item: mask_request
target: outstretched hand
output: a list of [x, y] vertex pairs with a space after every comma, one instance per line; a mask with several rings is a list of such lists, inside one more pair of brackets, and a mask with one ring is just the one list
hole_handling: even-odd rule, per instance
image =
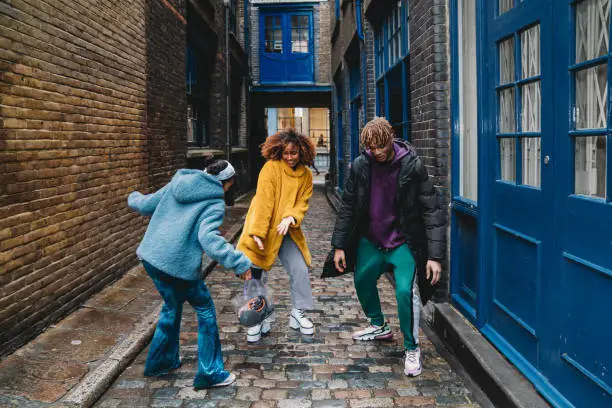
[[284, 218], [283, 218], [276, 228], [278, 233], [281, 235], [286, 235], [291, 225], [295, 225], [295, 220], [293, 217], [289, 216]]

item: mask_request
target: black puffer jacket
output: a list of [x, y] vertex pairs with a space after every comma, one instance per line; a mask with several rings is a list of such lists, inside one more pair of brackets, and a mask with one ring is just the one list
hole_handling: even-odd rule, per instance
[[[428, 259], [440, 261], [445, 258], [445, 239], [446, 217], [440, 208], [436, 191], [424, 165], [412, 145], [402, 140], [396, 141], [410, 152], [401, 160], [398, 178], [397, 200], [400, 211], [400, 224], [416, 262], [419, 285], [422, 302], [426, 303], [433, 293], [434, 289], [425, 277], [425, 264]], [[370, 178], [371, 180], [370, 158], [363, 153], [353, 161], [348, 179], [345, 186], [342, 205], [338, 214], [332, 239], [332, 247], [346, 249], [348, 256], [356, 257], [355, 248], [360, 238], [367, 233], [369, 224]]]

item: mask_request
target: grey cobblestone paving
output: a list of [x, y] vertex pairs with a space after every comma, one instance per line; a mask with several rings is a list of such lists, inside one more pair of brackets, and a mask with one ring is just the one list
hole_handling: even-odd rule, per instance
[[283, 408], [364, 407], [479, 407], [463, 380], [438, 353], [433, 345], [421, 331], [420, 340], [423, 357], [423, 372], [418, 378], [408, 378], [403, 373], [403, 351], [393, 287], [382, 277], [379, 286], [384, 311], [395, 332], [394, 338], [388, 341], [360, 343], [351, 340], [351, 332], [367, 323], [355, 294], [351, 276], [325, 281], [317, 277], [328, 250], [335, 214], [320, 191], [314, 194], [304, 227], [313, 257], [313, 292], [316, 298], [316, 309], [308, 312], [316, 326], [315, 336], [304, 336], [288, 327], [288, 314], [290, 310], [287, 275], [279, 264], [275, 265], [270, 273], [270, 281], [275, 297], [277, 317], [270, 334], [255, 345], [248, 345], [245, 340], [245, 329], [238, 325], [231, 299], [242, 287], [242, 282], [218, 266], [206, 280], [215, 301], [226, 367], [237, 375], [237, 383], [227, 388], [196, 391], [190, 386], [196, 370], [197, 326], [194, 311], [186, 303], [181, 335], [182, 366], [171, 374], [153, 378], [142, 377], [147, 349], [143, 351], [94, 406], [100, 408], [137, 407]]

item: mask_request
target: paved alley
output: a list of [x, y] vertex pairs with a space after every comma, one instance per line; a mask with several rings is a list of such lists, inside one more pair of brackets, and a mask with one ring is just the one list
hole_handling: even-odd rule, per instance
[[462, 379], [439, 354], [422, 332], [420, 340], [423, 353], [423, 374], [415, 379], [403, 375], [403, 350], [392, 285], [382, 277], [379, 286], [385, 314], [391, 322], [395, 335], [392, 341], [357, 343], [351, 339], [351, 332], [367, 323], [355, 295], [351, 276], [323, 281], [317, 277], [328, 249], [335, 215], [321, 191], [314, 194], [304, 227], [313, 256], [313, 273], [311, 279], [316, 300], [316, 309], [310, 312], [316, 327], [315, 336], [303, 336], [287, 327], [287, 319], [290, 308], [287, 276], [278, 263], [270, 273], [271, 286], [275, 294], [277, 317], [271, 333], [254, 346], [245, 342], [245, 329], [239, 325], [230, 299], [242, 289], [242, 281], [218, 266], [207, 278], [207, 284], [215, 301], [226, 367], [238, 376], [235, 385], [219, 389], [195, 391], [191, 385], [196, 369], [197, 332], [195, 315], [189, 305], [185, 305], [181, 338], [182, 366], [171, 374], [155, 378], [142, 377], [147, 348], [143, 351], [94, 406], [101, 408], [120, 407], [240, 407], [248, 408], [323, 407], [436, 407], [440, 406], [479, 407]]

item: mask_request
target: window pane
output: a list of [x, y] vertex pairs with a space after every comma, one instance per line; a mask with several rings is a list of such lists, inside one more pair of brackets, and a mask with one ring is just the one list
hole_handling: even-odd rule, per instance
[[187, 111], [187, 141], [192, 143], [196, 142], [197, 127], [197, 119], [194, 107], [190, 104], [188, 104]]
[[265, 19], [265, 28], [266, 30], [272, 28], [273, 24], [273, 17], [271, 16], [266, 16]]
[[521, 86], [521, 130], [524, 132], [539, 132], [541, 129], [541, 98], [540, 81], [537, 81]]
[[593, 197], [605, 198], [606, 172], [606, 136], [596, 136], [594, 137], [579, 137], [575, 139], [575, 193]]
[[473, 201], [477, 201], [477, 171], [478, 165], [477, 150], [477, 109], [473, 109], [478, 105], [477, 92], [476, 27], [475, 17], [476, 15], [475, 2], [471, 0], [459, 0], [458, 5], [458, 31], [459, 37], [458, 42], [459, 50], [458, 54], [459, 100], [459, 120], [460, 178], [459, 195]]
[[511, 9], [512, 9], [514, 0], [499, 0], [499, 15], [500, 15], [506, 12]]
[[299, 19], [299, 26], [305, 29], [309, 27], [309, 16], [300, 16]]
[[520, 140], [522, 151], [522, 183], [526, 185], [537, 187], [541, 187], [541, 141], [540, 137], [536, 137], [532, 138], [521, 138]]
[[511, 133], [516, 131], [515, 111], [515, 107], [514, 88], [510, 88], [499, 91], [499, 129], [500, 133]]
[[596, 58], [604, 55], [608, 52], [609, 46], [610, 3], [610, 0], [587, 0], [579, 2], [576, 6], [576, 62], [580, 62]]
[[499, 50], [500, 72], [500, 83], [501, 85], [515, 81], [515, 69], [514, 38], [510, 38], [506, 40], [499, 43]]
[[515, 182], [516, 180], [516, 162], [515, 158], [516, 146], [516, 140], [513, 138], [499, 138], [500, 154], [501, 179], [506, 181]]
[[603, 64], [598, 66], [578, 71], [575, 76], [576, 80], [575, 86], [576, 98], [576, 129], [599, 128], [605, 128], [607, 124], [606, 111], [607, 113], [607, 94], [608, 90], [607, 69], [607, 64]]
[[540, 26], [536, 25], [522, 32], [520, 37], [521, 39], [521, 54], [522, 78], [527, 78], [541, 74], [540, 73]]

